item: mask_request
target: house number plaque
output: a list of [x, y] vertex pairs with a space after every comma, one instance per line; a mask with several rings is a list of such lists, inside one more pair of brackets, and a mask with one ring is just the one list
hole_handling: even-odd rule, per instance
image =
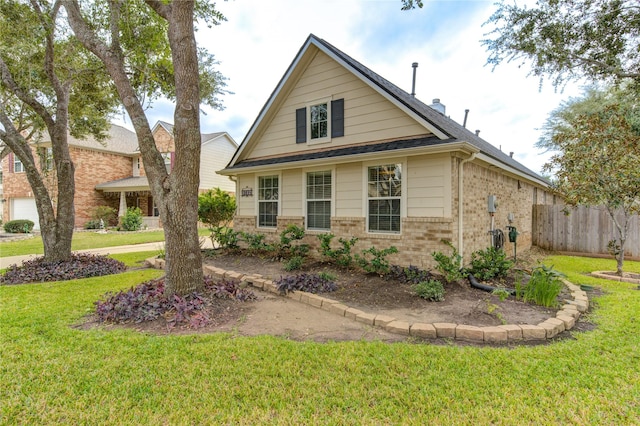
[[241, 197], [252, 197], [253, 195], [253, 188], [248, 187], [241, 189]]

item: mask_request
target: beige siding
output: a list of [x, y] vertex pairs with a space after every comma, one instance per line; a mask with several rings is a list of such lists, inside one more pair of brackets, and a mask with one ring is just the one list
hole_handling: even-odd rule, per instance
[[[311, 149], [317, 150], [367, 142], [429, 134], [429, 131], [408, 116], [324, 53], [319, 52], [293, 88], [277, 113], [246, 158], [253, 158], [276, 155], [296, 153]], [[344, 98], [345, 102], [345, 137], [334, 138], [330, 143], [308, 145], [304, 143], [295, 144], [295, 111], [311, 102], [329, 98], [334, 100]]]
[[346, 217], [363, 216], [362, 208], [363, 184], [362, 180], [363, 178], [362, 163], [351, 163], [337, 166], [336, 170], [335, 189], [336, 198], [335, 207], [336, 217]]
[[434, 157], [430, 156], [421, 156], [419, 157], [409, 157], [408, 162], [408, 176], [406, 176], [407, 188], [407, 217], [451, 217], [451, 161], [449, 156]]
[[200, 176], [200, 190], [207, 190], [218, 187], [227, 192], [235, 192], [235, 183], [226, 176], [219, 175], [215, 171], [222, 170], [228, 164], [236, 149], [235, 145], [224, 135], [202, 145], [201, 153]]
[[298, 169], [283, 171], [281, 179], [283, 180], [280, 185], [281, 189], [280, 199], [282, 216], [302, 216], [303, 212], [302, 205], [303, 207], [302, 178], [302, 171]]
[[[257, 198], [257, 189], [255, 175], [253, 174], [244, 174], [238, 176], [238, 190], [240, 193], [237, 197], [238, 214], [242, 216], [255, 216], [255, 205]], [[242, 189], [247, 187], [253, 189], [253, 196], [249, 197], [242, 197], [241, 194]]]

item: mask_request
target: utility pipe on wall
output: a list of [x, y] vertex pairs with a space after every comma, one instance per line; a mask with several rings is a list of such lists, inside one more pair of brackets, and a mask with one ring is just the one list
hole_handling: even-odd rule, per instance
[[464, 193], [463, 188], [463, 165], [467, 162], [473, 161], [476, 157], [477, 153], [473, 153], [467, 158], [461, 160], [459, 164], [458, 175], [458, 251], [460, 256], [464, 257], [463, 232], [463, 197]]

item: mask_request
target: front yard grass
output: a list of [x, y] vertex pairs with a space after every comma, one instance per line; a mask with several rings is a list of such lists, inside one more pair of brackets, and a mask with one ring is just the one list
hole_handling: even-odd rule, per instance
[[[74, 232], [72, 242], [72, 250], [83, 250], [108, 247], [156, 242], [160, 242], [164, 241], [164, 230], [157, 230], [155, 231], [127, 232], [110, 232], [105, 234], [101, 234], [96, 232]], [[0, 243], [0, 257], [16, 256], [34, 254], [43, 254], [44, 250], [41, 235], [34, 236], [34, 237], [18, 241], [4, 242]], [[210, 231], [205, 228], [199, 228], [199, 235], [202, 237], [209, 237]]]
[[[232, 334], [158, 336], [105, 327], [82, 331], [73, 327], [93, 308], [93, 302], [106, 292], [123, 289], [163, 274], [155, 270], [130, 271], [120, 275], [64, 282], [0, 287], [0, 424], [429, 424], [640, 424], [640, 293], [635, 285], [585, 277], [582, 273], [594, 269], [612, 269], [614, 261], [595, 267], [599, 259], [554, 256], [544, 262], [567, 274], [574, 283], [600, 286], [606, 293], [595, 301], [599, 308], [588, 318], [597, 323], [597, 329], [564, 340], [536, 346], [497, 347], [369, 342], [312, 343], [268, 336], [248, 338]], [[626, 262], [629, 271], [640, 271], [640, 262]]]

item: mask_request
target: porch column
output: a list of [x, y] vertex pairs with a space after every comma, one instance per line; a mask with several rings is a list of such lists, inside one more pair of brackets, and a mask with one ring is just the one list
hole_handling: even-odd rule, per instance
[[120, 200], [118, 216], [121, 217], [125, 216], [127, 208], [126, 201], [126, 192], [122, 191], [120, 193]]

